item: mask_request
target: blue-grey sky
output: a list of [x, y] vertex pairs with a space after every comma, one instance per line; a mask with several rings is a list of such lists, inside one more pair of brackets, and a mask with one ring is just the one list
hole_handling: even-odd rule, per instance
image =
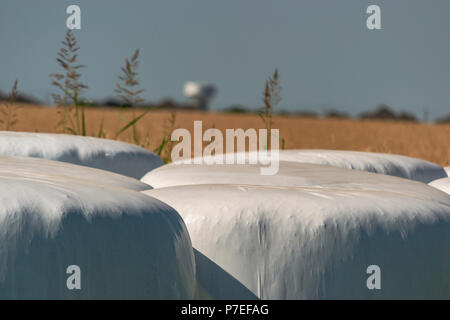
[[[189, 80], [210, 81], [218, 86], [219, 94], [212, 104], [212, 108], [223, 108], [233, 104], [240, 104], [250, 107], [259, 107], [265, 79], [277, 67], [280, 71], [283, 89], [283, 98], [279, 109], [299, 110], [306, 109], [319, 111], [334, 108], [354, 114], [373, 108], [378, 104], [385, 103], [398, 110], [405, 109], [421, 117], [424, 107], [428, 107], [433, 118], [450, 113], [450, 0], [372, 0], [216, 0], [96, 0], [76, 1], [54, 0], [0, 0], [0, 89], [6, 91], [18, 76], [21, 90], [48, 102], [53, 90], [48, 74], [57, 71], [56, 54], [66, 31], [66, 6], [77, 3], [81, 8], [82, 29], [75, 32], [81, 46], [79, 61], [88, 66], [83, 71], [83, 80], [89, 87], [86, 96], [93, 99], [112, 96], [117, 75], [125, 57], [130, 56], [135, 48], [142, 48], [140, 71], [146, 99], [155, 101], [169, 96], [183, 102], [182, 87]], [[371, 3], [381, 6], [382, 30], [367, 30], [366, 25], [366, 9]]]

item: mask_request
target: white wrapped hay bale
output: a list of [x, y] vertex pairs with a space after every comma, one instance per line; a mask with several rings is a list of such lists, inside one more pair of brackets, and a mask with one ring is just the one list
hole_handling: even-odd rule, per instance
[[340, 189], [348, 189], [364, 187], [369, 190], [380, 190], [386, 187], [391, 189], [395, 186], [404, 192], [417, 184], [409, 184], [403, 181], [407, 179], [389, 179], [389, 175], [385, 178], [377, 174], [314, 164], [285, 161], [280, 161], [278, 173], [274, 175], [261, 175], [260, 172], [261, 165], [257, 164], [253, 165], [221, 165], [217, 164], [209, 165], [181, 164], [171, 164], [160, 167], [146, 174], [141, 180], [154, 188], [159, 188], [184, 185], [217, 184], [234, 184], [268, 186], [299, 187], [306, 187], [310, 186], [314, 187], [324, 185], [330, 186], [335, 186]]
[[[131, 182], [127, 180], [124, 187], [117, 183], [116, 178], [134, 180], [129, 178], [103, 171], [67, 164], [55, 168], [55, 174], [50, 172], [49, 161], [38, 159], [26, 159], [27, 163], [35, 162], [34, 168], [25, 169], [23, 162], [14, 173], [15, 158], [9, 158], [11, 163], [10, 169], [0, 171], [0, 299], [192, 299], [196, 289], [193, 250], [184, 222], [175, 210], [160, 201], [129, 189]], [[66, 272], [70, 266], [80, 267], [79, 288], [67, 287], [71, 275]], [[8, 162], [7, 157], [3, 157], [0, 162], [2, 167]], [[141, 189], [136, 180], [136, 189]]]
[[440, 166], [434, 163], [420, 159], [400, 155], [366, 152], [331, 150], [288, 150], [280, 152], [280, 160], [319, 164], [364, 171], [389, 175], [427, 183], [431, 181], [445, 176], [445, 170]]
[[106, 139], [60, 134], [31, 133], [19, 132], [10, 132], [0, 131], [0, 155], [21, 156], [41, 158], [60, 161], [110, 171], [135, 178], [139, 179], [146, 173], [151, 170], [162, 165], [163, 163], [159, 156], [143, 148], [130, 144]]
[[35, 181], [39, 182], [48, 181], [57, 181], [63, 183], [66, 181], [76, 181], [89, 184], [100, 188], [104, 185], [112, 187], [119, 187], [139, 191], [150, 189], [150, 186], [136, 179], [122, 175], [97, 169], [81, 166], [63, 162], [36, 158], [24, 157], [0, 156], [0, 177], [12, 177], [18, 180]]
[[[142, 192], [166, 203], [178, 211], [186, 223], [196, 254], [197, 276], [199, 283], [213, 298], [224, 299], [260, 298], [269, 299], [371, 299], [450, 298], [450, 197], [422, 183], [383, 175], [316, 165], [281, 162], [279, 174], [269, 179], [260, 175], [257, 166], [165, 166], [148, 175], [148, 182], [158, 188]], [[369, 290], [367, 286], [367, 268], [372, 265], [380, 266], [381, 273], [381, 290]]]
[[432, 181], [429, 185], [446, 193], [450, 195], [450, 178], [442, 178], [440, 179], [439, 179]]
[[[428, 183], [434, 180], [448, 176], [443, 168], [436, 164], [420, 159], [398, 155], [390, 154], [351, 151], [329, 150], [308, 150], [279, 150], [279, 160], [301, 163], [306, 163], [331, 166], [336, 167], [363, 171], [394, 176]], [[224, 159], [222, 155], [211, 156], [206, 159]], [[245, 153], [246, 163], [249, 163], [249, 153]]]

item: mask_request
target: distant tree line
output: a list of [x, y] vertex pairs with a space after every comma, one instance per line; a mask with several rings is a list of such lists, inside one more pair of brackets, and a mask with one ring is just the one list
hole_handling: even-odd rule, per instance
[[[348, 119], [353, 118], [365, 120], [379, 120], [402, 121], [420, 122], [420, 120], [412, 113], [405, 111], [396, 111], [387, 105], [381, 104], [373, 110], [363, 112], [355, 117], [353, 117], [347, 113], [336, 109], [329, 109], [322, 112], [313, 111], [313, 110], [280, 111], [276, 114], [283, 116], [297, 116], [315, 118], [323, 117], [327, 118]], [[252, 113], [253, 111], [248, 109], [241, 105], [233, 105], [225, 109], [225, 112], [232, 113]], [[436, 120], [437, 123], [450, 123], [450, 114]]]
[[[328, 118], [349, 119], [349, 118], [382, 120], [419, 122], [420, 120], [412, 113], [405, 111], [396, 111], [385, 103], [377, 106], [374, 110], [366, 111], [361, 113], [354, 118], [347, 113], [336, 109], [331, 109], [320, 112], [309, 110], [303, 110], [289, 111], [283, 110], [276, 112], [277, 115], [288, 116], [298, 116], [316, 118], [323, 117]], [[191, 103], [179, 102], [170, 98], [165, 98], [158, 102], [141, 102], [136, 106], [142, 108], [166, 109], [175, 110], [179, 109], [188, 110], [195, 110], [196, 106]], [[105, 98], [107, 99], [89, 101], [85, 106], [118, 107], [116, 108], [124, 107], [123, 103], [118, 99], [114, 98]], [[254, 113], [255, 111], [242, 105], [232, 105], [222, 110], [227, 113]], [[42, 104], [39, 100], [29, 95], [19, 93], [16, 99], [16, 103]], [[450, 123], [450, 113], [447, 115], [439, 118], [434, 122], [439, 123]], [[0, 90], [0, 101], [5, 101], [9, 99], [9, 95]]]
[[[42, 103], [37, 99], [32, 96], [26, 94], [18, 93], [15, 99], [15, 102], [18, 103], [23, 103], [38, 104], [38, 105]], [[10, 98], [10, 94], [8, 93], [4, 93], [4, 92], [0, 90], [0, 101], [8, 101]]]

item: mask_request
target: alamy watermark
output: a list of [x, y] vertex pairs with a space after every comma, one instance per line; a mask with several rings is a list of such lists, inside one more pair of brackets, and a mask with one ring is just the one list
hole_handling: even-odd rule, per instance
[[[226, 153], [223, 152], [224, 140], [223, 134], [220, 130], [213, 128], [207, 129], [204, 133], [202, 127], [202, 121], [194, 121], [194, 135], [193, 140], [189, 130], [182, 128], [177, 129], [172, 132], [171, 141], [180, 142], [173, 147], [171, 154], [171, 160], [176, 164], [204, 164], [208, 165], [219, 164], [261, 164], [260, 175], [275, 175], [279, 169], [279, 129], [271, 129], [269, 135], [266, 128], [257, 130], [252, 128], [246, 130], [240, 129], [226, 129], [225, 140], [225, 149]], [[211, 142], [206, 146], [203, 150], [203, 142]], [[270, 138], [270, 150], [266, 149]], [[247, 147], [246, 142], [248, 139], [248, 153], [246, 153]], [[193, 157], [191, 151], [193, 146]]]
[[381, 270], [379, 266], [377, 265], [371, 265], [367, 267], [366, 272], [366, 273], [371, 275], [367, 278], [366, 285], [369, 290], [375, 290], [373, 289], [381, 290]]
[[[381, 30], [381, 8], [377, 5], [369, 5], [366, 10], [366, 14], [370, 14], [366, 21], [366, 25], [369, 30]], [[81, 29], [81, 10], [80, 6], [76, 5], [69, 5], [66, 9], [66, 14], [70, 14], [66, 21], [66, 25], [68, 29], [72, 30], [77, 29]]]
[[380, 30], [381, 28], [381, 8], [377, 5], [371, 5], [367, 8], [366, 13], [371, 15], [366, 19], [366, 25], [369, 30]]
[[66, 13], [70, 15], [67, 19], [66, 21], [66, 25], [69, 30], [80, 29], [81, 29], [81, 10], [79, 6], [77, 5], [71, 5], [67, 7], [66, 12]]
[[81, 270], [79, 266], [77, 265], [69, 265], [66, 270], [66, 273], [70, 275], [67, 279], [66, 281], [66, 285], [67, 289], [72, 290], [81, 290]]

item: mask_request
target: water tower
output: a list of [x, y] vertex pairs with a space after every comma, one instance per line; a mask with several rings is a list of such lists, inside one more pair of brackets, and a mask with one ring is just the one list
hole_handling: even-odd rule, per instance
[[208, 105], [210, 101], [217, 93], [217, 89], [215, 85], [210, 83], [194, 82], [187, 82], [184, 87], [184, 95], [189, 98], [191, 98], [194, 102], [196, 107], [201, 110], [208, 110]]

